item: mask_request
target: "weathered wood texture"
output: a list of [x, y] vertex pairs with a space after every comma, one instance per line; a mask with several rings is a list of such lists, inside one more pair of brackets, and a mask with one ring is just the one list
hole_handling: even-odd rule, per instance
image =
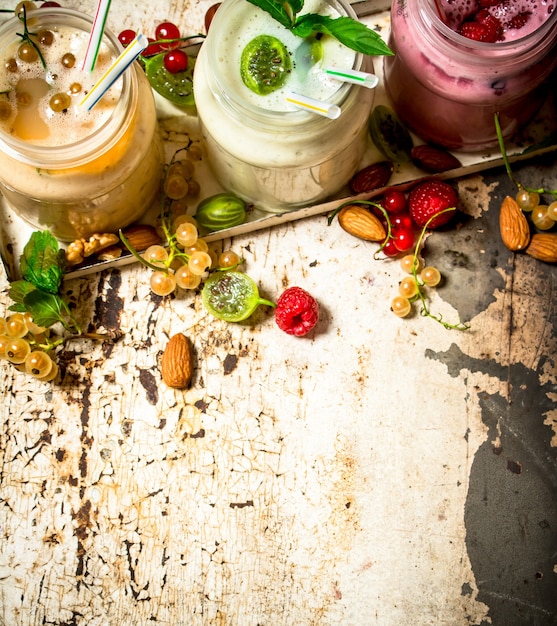
[[[314, 334], [302, 340], [286, 336], [276, 327], [270, 310], [262, 307], [247, 323], [232, 325], [211, 318], [193, 293], [162, 299], [149, 294], [147, 270], [135, 265], [67, 282], [67, 291], [83, 324], [91, 329], [122, 332], [116, 343], [72, 342], [59, 356], [63, 376], [57, 384], [39, 384], [2, 361], [0, 365], [0, 623], [10, 626], [59, 625], [160, 625], [323, 626], [375, 624], [382, 626], [554, 623], [556, 464], [554, 268], [506, 251], [498, 238], [496, 214], [505, 186], [488, 175], [458, 182], [464, 212], [458, 230], [431, 236], [427, 253], [446, 275], [443, 285], [431, 293], [430, 307], [448, 321], [470, 322], [469, 332], [451, 331], [420, 315], [401, 321], [388, 311], [402, 273], [397, 262], [373, 259], [376, 246], [351, 237], [321, 216], [223, 242], [246, 257], [246, 271], [257, 281], [265, 298], [275, 299], [286, 286], [301, 285], [320, 301], [322, 318]], [[160, 379], [160, 356], [170, 335], [181, 331], [191, 339], [195, 354], [194, 384], [187, 392], [166, 388]], [[148, 26], [164, 18], [179, 19], [182, 5], [129, 3], [114, 28], [134, 25], [140, 13]], [[526, 174], [556, 187], [554, 169], [526, 168]], [[1, 309], [9, 305], [6, 280], [2, 280]]]

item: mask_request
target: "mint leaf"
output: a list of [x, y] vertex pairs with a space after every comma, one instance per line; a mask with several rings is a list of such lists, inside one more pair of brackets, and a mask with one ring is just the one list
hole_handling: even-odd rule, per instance
[[67, 306], [63, 299], [58, 295], [46, 292], [39, 289], [34, 289], [27, 294], [24, 299], [26, 310], [30, 312], [34, 323], [40, 326], [48, 327], [60, 321], [67, 327], [66, 315], [67, 311]]
[[277, 21], [296, 35], [306, 39], [315, 33], [321, 33], [333, 36], [350, 49], [368, 55], [394, 55], [391, 50], [378, 34], [359, 21], [346, 16], [335, 18], [312, 13], [306, 14], [300, 17], [295, 17], [303, 8], [305, 0], [286, 0], [282, 2], [275, 0], [247, 0], [252, 4], [267, 12]]
[[310, 13], [297, 18], [291, 30], [295, 34], [301, 37], [308, 37], [313, 33], [318, 32], [335, 37], [339, 41], [352, 50], [368, 55], [392, 55], [393, 53], [387, 45], [381, 38], [379, 34], [369, 28], [361, 22], [345, 16], [336, 18]]
[[16, 310], [22, 312], [26, 311], [24, 304], [25, 296], [36, 288], [33, 284], [25, 280], [18, 280], [10, 283], [9, 294], [10, 298], [14, 301], [15, 305], [10, 306], [10, 310]]
[[65, 259], [64, 252], [60, 250], [56, 238], [48, 231], [37, 231], [32, 233], [30, 238], [26, 245], [20, 258], [20, 269], [24, 278], [38, 288], [54, 294], [58, 293], [61, 283], [65, 266]]
[[278, 22], [288, 29], [291, 29], [294, 23], [296, 14], [303, 6], [303, 1], [299, 0], [296, 0], [292, 2], [279, 2], [275, 0], [247, 0], [251, 3], [267, 12]]

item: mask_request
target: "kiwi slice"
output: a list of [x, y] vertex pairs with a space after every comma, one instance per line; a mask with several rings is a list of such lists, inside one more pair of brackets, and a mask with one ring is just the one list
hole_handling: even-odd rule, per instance
[[410, 161], [413, 141], [409, 132], [400, 120], [395, 112], [385, 105], [378, 105], [374, 109], [370, 117], [369, 124], [369, 129], [370, 135], [375, 145], [383, 154], [388, 160], [396, 162], [405, 162]]
[[153, 89], [167, 99], [175, 104], [182, 106], [191, 106], [194, 104], [193, 81], [193, 74], [195, 63], [195, 57], [189, 57], [189, 61], [188, 68], [182, 72], [174, 73], [169, 72], [164, 66], [164, 54], [159, 54], [144, 61], [145, 73]]
[[268, 35], [259, 35], [249, 42], [242, 51], [240, 63], [240, 71], [243, 82], [250, 90], [259, 95], [266, 95], [278, 89], [283, 85], [292, 69], [292, 62], [286, 46], [276, 37]]

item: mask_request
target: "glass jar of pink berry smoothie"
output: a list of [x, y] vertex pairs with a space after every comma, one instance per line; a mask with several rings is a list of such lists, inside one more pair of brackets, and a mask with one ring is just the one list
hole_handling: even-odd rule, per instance
[[557, 14], [553, 0], [488, 0], [478, 3], [461, 0], [392, 0], [390, 46], [396, 55], [384, 59], [386, 88], [394, 107], [402, 120], [423, 139], [450, 149], [471, 152], [489, 149], [498, 145], [493, 116], [498, 113], [504, 138], [509, 138], [530, 120], [540, 108], [547, 94], [551, 74], [557, 65]]
[[164, 157], [152, 90], [142, 69], [136, 64], [126, 70], [89, 112], [80, 105], [86, 94], [118, 56], [122, 49], [115, 35], [105, 29], [93, 73], [82, 69], [93, 20], [80, 12], [59, 8], [41, 8], [27, 12], [27, 26], [40, 53], [39, 57], [31, 50], [21, 48], [26, 44], [17, 33], [24, 33], [24, 25], [18, 18], [11, 18], [0, 27], [0, 61], [4, 70], [0, 79], [0, 188], [3, 196], [16, 213], [36, 228], [49, 230], [61, 240], [69, 241], [101, 232], [114, 232], [139, 218], [152, 205], [160, 186]]

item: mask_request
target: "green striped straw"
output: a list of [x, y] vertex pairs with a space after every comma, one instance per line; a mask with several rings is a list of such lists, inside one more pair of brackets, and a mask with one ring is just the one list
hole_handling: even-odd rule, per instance
[[326, 74], [340, 81], [354, 84], [366, 87], [367, 88], [372, 88], [376, 87], [379, 81], [378, 77], [373, 74], [354, 70], [337, 69], [335, 68], [329, 67], [324, 70]]
[[82, 68], [82, 70], [92, 72], [94, 68], [98, 55], [102, 39], [111, 2], [111, 0], [99, 0], [87, 48]]

